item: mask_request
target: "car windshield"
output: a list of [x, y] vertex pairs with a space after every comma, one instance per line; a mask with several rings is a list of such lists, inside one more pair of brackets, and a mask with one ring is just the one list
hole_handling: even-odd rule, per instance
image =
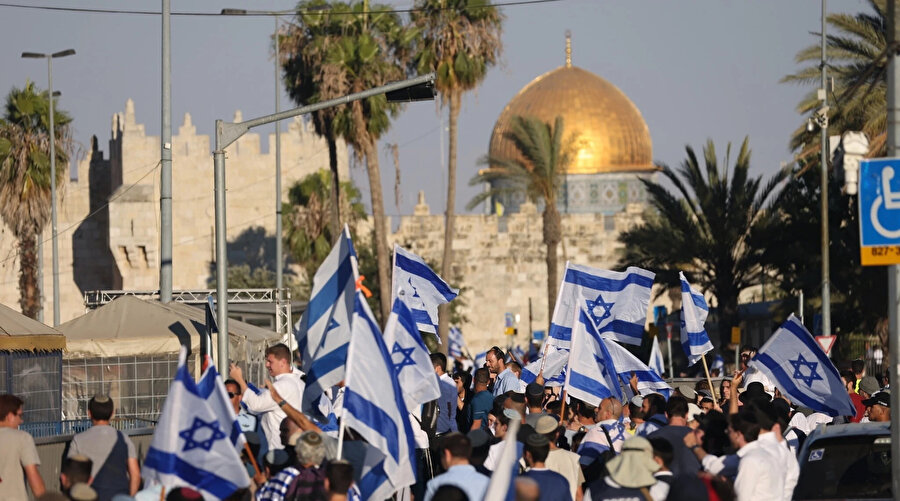
[[794, 499], [871, 498], [891, 498], [891, 465], [890, 442], [874, 435], [836, 437], [817, 440], [809, 448], [808, 457], [801, 459], [801, 472], [794, 494]]

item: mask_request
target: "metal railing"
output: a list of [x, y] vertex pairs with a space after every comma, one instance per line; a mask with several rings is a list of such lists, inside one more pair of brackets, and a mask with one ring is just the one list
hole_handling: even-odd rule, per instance
[[[276, 332], [283, 334], [287, 333], [292, 325], [291, 310], [291, 292], [289, 288], [277, 289], [264, 289], [229, 289], [227, 302], [231, 304], [274, 303], [276, 307]], [[143, 299], [160, 299], [160, 290], [86, 290], [83, 295], [85, 308], [89, 310], [97, 308], [123, 296], [134, 296]], [[217, 291], [213, 289], [190, 290], [172, 291], [172, 300], [180, 303], [197, 305], [206, 303], [208, 295], [217, 300]]]

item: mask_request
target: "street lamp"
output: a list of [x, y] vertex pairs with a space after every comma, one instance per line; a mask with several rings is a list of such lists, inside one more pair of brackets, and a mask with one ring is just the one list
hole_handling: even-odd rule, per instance
[[[283, 256], [282, 199], [280, 121], [275, 121], [275, 189], [276, 193], [275, 204], [275, 213], [276, 217], [275, 228], [276, 240], [275, 244], [276, 278], [276, 300], [282, 299], [283, 277], [283, 266], [284, 260]], [[274, 16], [274, 53], [275, 113], [280, 113], [280, 68], [279, 64], [280, 42], [278, 34], [279, 12], [257, 11], [250, 11], [243, 9], [224, 8], [220, 11], [222, 15], [237, 16], [252, 14], [268, 14]], [[288, 333], [289, 326], [281, 325], [283, 316], [276, 315], [276, 333]]]
[[[228, 297], [227, 278], [225, 178], [225, 148], [242, 136], [252, 128], [281, 120], [306, 114], [382, 94], [390, 95], [389, 102], [408, 102], [414, 100], [422, 100], [429, 91], [434, 98], [434, 87], [435, 73], [424, 75], [337, 98], [237, 123], [233, 123], [216, 120], [215, 127], [214, 174], [215, 196], [215, 236], [217, 299], [217, 323], [220, 334], [218, 338], [218, 368], [221, 373], [228, 373]], [[404, 95], [392, 94], [393, 91], [419, 87]]]
[[52, 59], [75, 55], [75, 49], [67, 49], [56, 53], [48, 54], [29, 52], [23, 52], [20, 57], [24, 58], [47, 59], [48, 65], [48, 84], [49, 106], [50, 143], [51, 191], [51, 218], [52, 240], [52, 275], [54, 328], [60, 324], [59, 285], [58, 249], [57, 226], [57, 206], [56, 183], [55, 133], [54, 118], [54, 95], [52, 81]]

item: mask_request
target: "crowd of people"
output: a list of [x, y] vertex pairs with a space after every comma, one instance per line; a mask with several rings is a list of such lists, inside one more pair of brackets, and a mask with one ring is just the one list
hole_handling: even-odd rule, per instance
[[[658, 393], [639, 395], [636, 380], [631, 381], [633, 397], [624, 401], [608, 396], [597, 405], [562, 396], [559, 387], [545, 386], [542, 374], [528, 385], [521, 379], [521, 365], [496, 346], [487, 352], [484, 367], [466, 367], [437, 352], [430, 357], [441, 389], [439, 399], [411, 413], [416, 443], [417, 482], [395, 496], [399, 499], [438, 501], [482, 500], [509, 444], [516, 444], [518, 463], [511, 481], [517, 500], [790, 500], [799, 475], [797, 454], [807, 435], [821, 423], [891, 420], [888, 383], [866, 375], [864, 364], [855, 363], [840, 373], [858, 414], [835, 418], [800, 407], [786, 400], [766, 378], [746, 365], [754, 349], [744, 348], [741, 368], [712, 388], [706, 379], [691, 385], [677, 385], [668, 397]], [[327, 416], [340, 416], [343, 394], [340, 384], [322, 396], [316, 417], [301, 413], [305, 384], [288, 347], [276, 344], [265, 352], [270, 379], [262, 390], [245, 381], [241, 369], [232, 364], [225, 387], [249, 446], [241, 450], [252, 484], [234, 493], [229, 499], [283, 500], [343, 500], [359, 496], [353, 480], [360, 476], [361, 460], [345, 445], [343, 459], [337, 457], [337, 429]], [[12, 395], [0, 395], [0, 499], [27, 499], [27, 488], [37, 499], [108, 500], [202, 500], [201, 493], [187, 486], [165, 492], [160, 485], [142, 485], [137, 450], [128, 436], [110, 425], [115, 412], [114, 400], [104, 394], [93, 397], [87, 405], [92, 427], [71, 439], [61, 468], [58, 491], [48, 491], [38, 469], [40, 462], [32, 436], [20, 430], [25, 402]]]

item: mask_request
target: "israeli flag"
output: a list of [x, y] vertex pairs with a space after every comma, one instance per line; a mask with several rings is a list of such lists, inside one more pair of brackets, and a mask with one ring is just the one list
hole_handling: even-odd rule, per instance
[[649, 362], [648, 366], [660, 376], [664, 376], [665, 372], [664, 361], [659, 344], [658, 337], [654, 335], [651, 349]]
[[448, 341], [448, 355], [452, 358], [457, 358], [462, 357], [467, 348], [461, 331], [457, 326], [451, 326], [449, 330]]
[[605, 344], [611, 356], [615, 369], [627, 392], [629, 397], [633, 397], [629, 382], [632, 374], [637, 375], [637, 386], [639, 394], [659, 393], [667, 399], [671, 395], [672, 389], [659, 374], [648, 366], [622, 346], [614, 342], [606, 342]]
[[544, 356], [528, 364], [523, 370], [520, 378], [527, 384], [535, 381], [538, 374], [543, 370], [543, 375], [545, 382], [545, 386], [561, 386], [565, 380], [565, 375], [564, 370], [569, 358], [569, 351], [558, 349], [552, 346], [548, 346]]
[[425, 263], [423, 259], [395, 244], [394, 249], [394, 264], [392, 281], [393, 301], [399, 298], [405, 302], [412, 312], [414, 318], [419, 330], [425, 332], [437, 334], [438, 316], [438, 306], [454, 299], [458, 294], [458, 289], [453, 289]]
[[171, 385], [142, 468], [142, 477], [147, 481], [155, 481], [169, 489], [182, 486], [188, 486], [201, 492], [206, 500], [215, 500], [227, 497], [238, 489], [249, 486], [250, 479], [235, 446], [243, 443], [243, 437], [232, 407], [221, 399], [228, 394], [222, 381], [212, 365], [197, 385], [186, 367], [187, 350], [182, 347], [177, 372]]
[[404, 398], [408, 409], [414, 409], [427, 402], [438, 399], [440, 395], [439, 381], [430, 358], [429, 351], [421, 337], [409, 309], [401, 300], [396, 299], [385, 327], [384, 336], [384, 341], [391, 355], [394, 371], [404, 394]]
[[515, 481], [518, 474], [520, 448], [517, 444], [516, 439], [521, 423], [519, 419], [510, 419], [509, 427], [505, 436], [503, 448], [485, 493], [484, 500], [497, 501], [512, 501], [516, 500], [515, 491]]
[[758, 369], [776, 384], [777, 388], [794, 404], [833, 416], [855, 416], [856, 411], [836, 369], [821, 349], [812, 336], [795, 316], [791, 315], [787, 321], [773, 334], [748, 364], [749, 367]]
[[717, 369], [721, 371], [724, 371], [724, 359], [721, 354], [717, 354], [719, 355], [716, 355], [710, 367], [711, 370], [715, 370]]
[[486, 362], [486, 357], [487, 351], [479, 353], [475, 356], [474, 362], [474, 366], [473, 371], [484, 367]]
[[552, 318], [547, 342], [563, 349], [570, 349], [573, 321], [576, 317], [578, 309], [585, 308], [601, 336], [629, 344], [640, 345], [643, 335], [645, 321], [655, 274], [637, 267], [628, 267], [625, 272], [615, 272], [567, 263], [565, 272]]
[[340, 238], [314, 275], [311, 297], [306, 310], [294, 327], [294, 333], [302, 359], [302, 369], [306, 374], [306, 387], [303, 398], [303, 411], [313, 416], [317, 415], [316, 407], [320, 396], [327, 389], [344, 379], [345, 366], [351, 331], [351, 323], [358, 270], [357, 257], [350, 236], [349, 229], [346, 224]]
[[679, 272], [682, 294], [681, 342], [690, 366], [694, 365], [704, 354], [712, 350], [713, 346], [705, 329], [704, 325], [709, 312], [709, 308], [703, 295], [689, 284], [683, 272]]
[[357, 293], [353, 317], [353, 331], [348, 352], [343, 407], [343, 425], [351, 427], [372, 446], [384, 453], [383, 458], [369, 469], [366, 481], [361, 481], [359, 486], [363, 499], [385, 499], [401, 488], [415, 483], [415, 444], [407, 408], [397, 375], [394, 362], [370, 310], [361, 293]]
[[568, 394], [598, 408], [603, 399], [613, 396], [621, 400], [622, 394], [616, 375], [616, 368], [606, 345], [616, 343], [603, 340], [597, 331], [585, 308], [581, 308], [572, 333], [572, 348], [569, 359], [567, 376], [564, 388]]

